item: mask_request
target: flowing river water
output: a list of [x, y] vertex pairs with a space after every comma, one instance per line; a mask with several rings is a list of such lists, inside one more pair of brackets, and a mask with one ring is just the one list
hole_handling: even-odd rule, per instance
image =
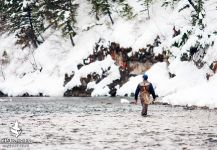
[[[8, 98], [0, 101], [0, 150], [15, 149], [34, 149], [44, 149], [71, 150], [75, 149], [82, 150], [98, 150], [107, 149], [118, 150], [123, 149], [130, 150], [135, 149], [139, 150], [143, 149], [158, 150], [186, 150], [190, 149], [205, 150], [217, 150], [217, 110], [199, 109], [188, 110], [183, 107], [177, 107], [166, 105], [150, 105], [147, 118], [140, 116], [141, 105], [121, 104], [119, 98]], [[22, 131], [17, 138], [10, 129], [15, 125], [16, 120]], [[28, 139], [29, 143], [23, 143], [21, 142]], [[5, 139], [10, 140], [5, 143]], [[13, 140], [18, 142], [14, 144]]]

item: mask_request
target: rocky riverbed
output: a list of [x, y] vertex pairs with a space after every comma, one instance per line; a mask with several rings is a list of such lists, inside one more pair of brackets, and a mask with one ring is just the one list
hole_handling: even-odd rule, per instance
[[[191, 110], [187, 110], [182, 107], [177, 107], [166, 105], [150, 105], [148, 117], [140, 117], [141, 105], [120, 104], [120, 98], [50, 98], [13, 98], [1, 99], [0, 104], [0, 136], [1, 140], [0, 149], [68, 149], [116, 149], [149, 149], [170, 150], [178, 149], [182, 150], [187, 149], [217, 149], [217, 110], [201, 109], [199, 108]], [[19, 128], [23, 130], [17, 138], [11, 133], [11, 129], [15, 124], [16, 120], [19, 124]], [[20, 140], [27, 139], [31, 143], [19, 144], [4, 143], [3, 139], [9, 139]]]

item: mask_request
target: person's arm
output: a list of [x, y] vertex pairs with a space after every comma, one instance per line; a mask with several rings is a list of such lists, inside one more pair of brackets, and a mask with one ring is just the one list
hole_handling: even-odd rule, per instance
[[152, 85], [153, 84], [150, 84], [149, 89], [150, 93], [152, 96], [154, 100], [156, 100], [154, 99], [158, 96], [156, 96], [155, 91]]
[[140, 85], [138, 85], [135, 92], [135, 101], [137, 104], [138, 97], [140, 90]]

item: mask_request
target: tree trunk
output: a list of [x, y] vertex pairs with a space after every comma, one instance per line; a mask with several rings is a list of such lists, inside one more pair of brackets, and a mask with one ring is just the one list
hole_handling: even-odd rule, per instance
[[37, 37], [36, 37], [33, 25], [31, 11], [31, 9], [28, 5], [27, 8], [28, 6], [27, 11], [28, 17], [30, 25], [31, 30], [31, 34], [29, 35], [32, 37], [30, 37], [32, 41], [34, 47], [37, 48], [38, 46], [37, 41]]
[[198, 11], [196, 6], [195, 5], [192, 1], [193, 0], [188, 0], [188, 1], [197, 13], [197, 11]]
[[150, 15], [149, 8], [149, 2], [148, 1], [146, 5], [148, 6], [147, 7], [148, 19], [150, 19]]
[[111, 16], [111, 12], [108, 10], [107, 12], [112, 24], [114, 24], [114, 22]]
[[[73, 41], [74, 33], [75, 33], [71, 25], [70, 24], [69, 20], [67, 23], [68, 33], [69, 34], [72, 46], [75, 46], [74, 39]], [[73, 32], [73, 33], [72, 34], [72, 32]]]
[[98, 21], [99, 19], [98, 12], [95, 12], [95, 17]]
[[5, 76], [3, 70], [2, 63], [1, 66], [1, 73], [4, 80], [5, 80]]
[[75, 45], [72, 34], [71, 33], [69, 34], [72, 46], [76, 46]]
[[36, 29], [37, 32], [43, 41], [44, 42], [45, 41], [43, 37], [40, 32]]
[[[75, 44], [73, 38], [74, 35], [73, 36], [71, 32], [72, 30], [74, 34], [74, 32], [74, 31], [71, 25], [70, 26], [70, 22], [67, 22], [68, 29], [71, 43], [74, 48]], [[70, 10], [71, 16], [73, 13], [73, 5], [71, 0], [69, 0]]]

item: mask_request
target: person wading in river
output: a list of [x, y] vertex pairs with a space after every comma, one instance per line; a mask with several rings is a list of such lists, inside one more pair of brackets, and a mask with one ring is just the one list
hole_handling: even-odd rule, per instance
[[147, 114], [148, 106], [151, 102], [150, 98], [150, 94], [152, 95], [154, 100], [155, 100], [156, 97], [154, 89], [151, 83], [147, 81], [148, 77], [145, 73], [143, 76], [143, 82], [139, 83], [135, 92], [135, 104], [137, 104], [138, 96], [140, 92], [140, 98], [142, 106], [142, 110], [141, 114], [142, 116], [146, 116]]

